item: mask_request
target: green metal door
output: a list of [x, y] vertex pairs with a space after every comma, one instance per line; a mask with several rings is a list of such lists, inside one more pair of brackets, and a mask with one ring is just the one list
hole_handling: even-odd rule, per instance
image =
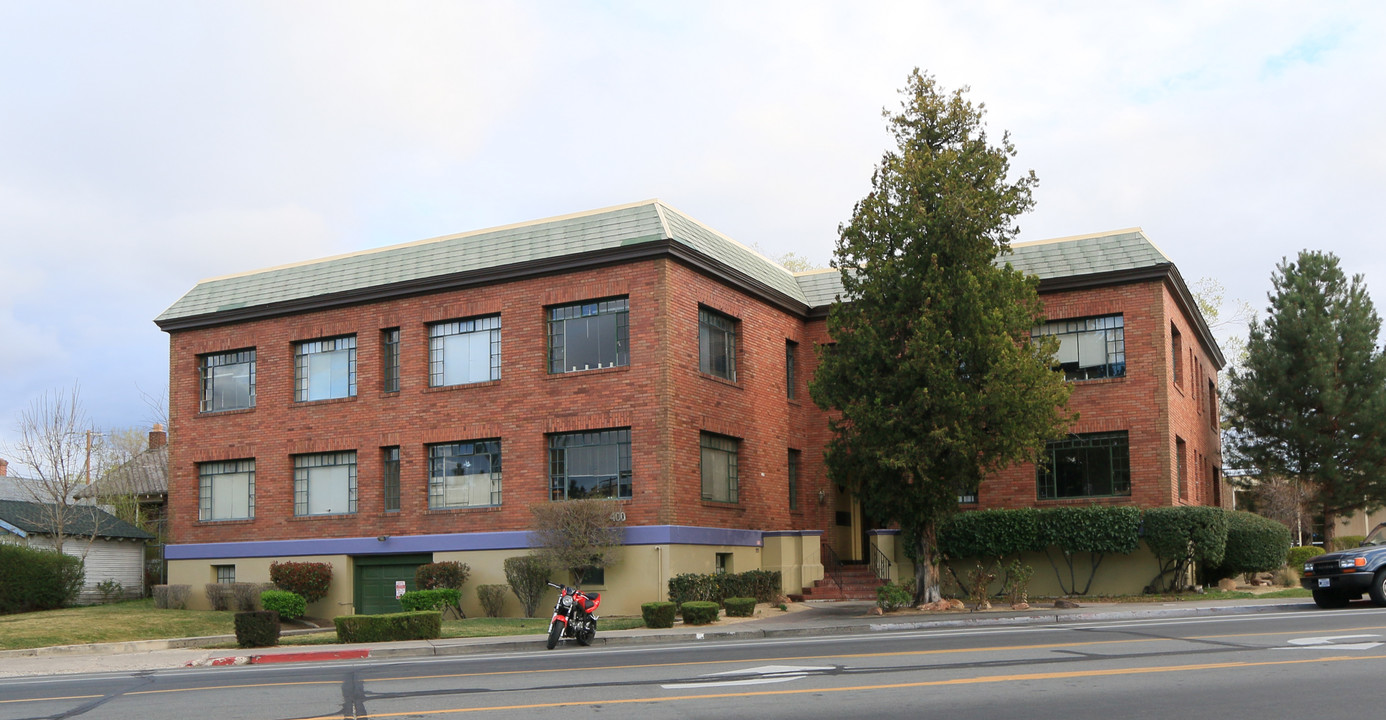
[[416, 590], [414, 579], [418, 566], [433, 561], [430, 554], [416, 555], [354, 557], [355, 573], [354, 602], [357, 614], [367, 615], [401, 612], [402, 608], [396, 597], [397, 582], [404, 582], [406, 591]]

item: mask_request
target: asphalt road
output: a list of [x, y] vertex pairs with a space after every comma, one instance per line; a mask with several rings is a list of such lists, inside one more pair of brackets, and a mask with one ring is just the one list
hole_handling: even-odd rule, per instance
[[1083, 718], [1171, 717], [1245, 715], [1291, 718], [1366, 716], [1382, 704], [1376, 693], [1386, 664], [1386, 610], [1357, 605], [1347, 610], [978, 629], [955, 629], [807, 638], [615, 648], [564, 648], [518, 653], [390, 662], [375, 661], [198, 669], [9, 680], [0, 686], [0, 718], [101, 718], [139, 720], [218, 718], [441, 718], [484, 714], [525, 718], [551, 714], [636, 718], [849, 718], [873, 716]]

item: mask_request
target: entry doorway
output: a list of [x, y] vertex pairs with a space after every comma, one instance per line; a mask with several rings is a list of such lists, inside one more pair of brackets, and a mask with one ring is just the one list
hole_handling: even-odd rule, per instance
[[418, 567], [432, 562], [432, 554], [366, 556], [353, 558], [354, 574], [353, 600], [356, 614], [369, 615], [402, 612], [402, 607], [397, 598], [398, 583], [403, 582], [405, 591], [415, 591], [415, 575]]

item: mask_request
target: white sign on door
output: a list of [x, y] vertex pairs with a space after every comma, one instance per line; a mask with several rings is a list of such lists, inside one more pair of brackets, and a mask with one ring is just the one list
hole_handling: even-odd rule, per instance
[[398, 600], [406, 591], [406, 581], [400, 580], [396, 581], [395, 588], [395, 598]]

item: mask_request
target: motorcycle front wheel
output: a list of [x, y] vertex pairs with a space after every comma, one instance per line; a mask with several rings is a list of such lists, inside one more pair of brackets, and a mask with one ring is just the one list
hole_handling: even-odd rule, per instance
[[552, 621], [549, 631], [547, 641], [547, 649], [551, 650], [555, 648], [563, 631], [564, 624], [558, 621]]

